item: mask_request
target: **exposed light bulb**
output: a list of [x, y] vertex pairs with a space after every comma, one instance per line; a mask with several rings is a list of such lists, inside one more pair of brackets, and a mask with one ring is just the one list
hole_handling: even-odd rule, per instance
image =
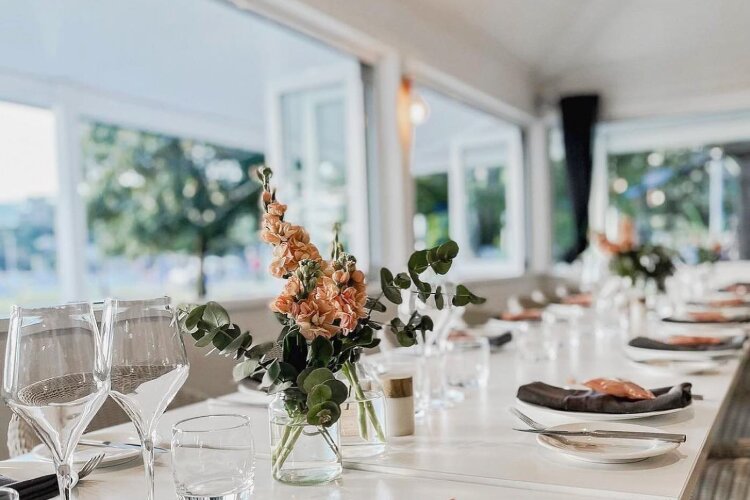
[[409, 110], [411, 122], [416, 126], [423, 124], [429, 118], [430, 110], [428, 105], [422, 96], [415, 92], [414, 91]]

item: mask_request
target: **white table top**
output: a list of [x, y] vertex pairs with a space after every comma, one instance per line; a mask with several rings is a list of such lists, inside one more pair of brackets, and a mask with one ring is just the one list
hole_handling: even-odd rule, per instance
[[[738, 372], [739, 360], [732, 360], [717, 374], [686, 377], [657, 375], [625, 359], [621, 349], [624, 340], [613, 331], [585, 334], [582, 347], [566, 349], [556, 361], [531, 363], [518, 360], [512, 343], [491, 358], [492, 369], [489, 387], [483, 391], [468, 394], [465, 401], [451, 408], [431, 412], [418, 425], [417, 436], [393, 439], [386, 453], [378, 457], [345, 462], [344, 476], [334, 484], [314, 487], [292, 487], [275, 482], [270, 478], [267, 456], [269, 446], [266, 410], [260, 407], [205, 402], [166, 413], [159, 426], [159, 435], [168, 439], [171, 425], [182, 418], [209, 413], [245, 413], [252, 419], [258, 453], [255, 498], [351, 498], [374, 499], [407, 498], [451, 498], [570, 499], [574, 498], [681, 499], [689, 496], [708, 449], [709, 436]], [[668, 455], [632, 464], [604, 465], [572, 461], [540, 447], [534, 436], [512, 431], [517, 424], [506, 409], [513, 404], [517, 385], [535, 380], [563, 385], [573, 380], [581, 381], [598, 376], [622, 377], [633, 380], [647, 387], [659, 387], [686, 381], [693, 382], [693, 393], [703, 395], [705, 400], [693, 402], [693, 408], [675, 415], [628, 421], [687, 435], [687, 442]], [[78, 488], [80, 500], [107, 498], [112, 500], [129, 499], [143, 484], [142, 467], [99, 469]], [[167, 457], [163, 455], [157, 468], [157, 499], [173, 498], [174, 492]], [[0, 474], [11, 475], [28, 456], [0, 463]], [[135, 435], [131, 423], [109, 429]], [[547, 425], [562, 422], [559, 418], [533, 415]], [[233, 394], [224, 399], [238, 400], [245, 396]], [[40, 471], [52, 471], [46, 464]]]

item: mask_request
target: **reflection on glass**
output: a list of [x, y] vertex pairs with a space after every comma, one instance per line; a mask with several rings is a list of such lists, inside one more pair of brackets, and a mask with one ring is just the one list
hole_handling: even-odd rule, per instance
[[740, 170], [738, 163], [720, 147], [707, 145], [697, 147], [639, 151], [608, 155], [609, 191], [610, 206], [620, 213], [633, 217], [640, 240], [664, 244], [674, 248], [706, 247], [717, 242], [730, 247], [734, 242], [739, 220], [740, 184], [737, 180]]
[[0, 310], [7, 311], [13, 303], [18, 302], [30, 305], [43, 305], [58, 302], [58, 289], [55, 219], [58, 189], [55, 136], [56, 126], [53, 111], [0, 101], [0, 162], [3, 174], [3, 181], [0, 185]]
[[416, 211], [414, 221], [415, 243], [418, 249], [434, 247], [449, 240], [448, 173], [437, 173], [435, 174], [423, 175], [415, 177], [416, 187]]
[[[327, 248], [332, 238], [332, 230], [334, 223], [347, 221], [346, 133], [345, 96], [343, 84], [322, 87], [306, 89], [283, 94], [281, 98], [284, 177], [284, 188], [291, 188], [291, 197], [300, 201], [289, 205], [288, 219], [307, 228], [314, 243], [321, 249]], [[345, 222], [342, 235], [345, 241], [349, 233]]]
[[507, 256], [507, 244], [504, 240], [503, 230], [505, 226], [506, 204], [506, 184], [505, 169], [502, 163], [504, 159], [504, 152], [501, 148], [493, 147], [481, 147], [467, 151], [464, 156], [464, 175], [467, 206], [466, 217], [469, 244], [473, 255], [479, 258], [502, 258]]
[[184, 298], [204, 295], [209, 287], [213, 293], [219, 289], [229, 296], [245, 288], [248, 281], [268, 280], [262, 261], [267, 261], [269, 249], [259, 241], [260, 208], [258, 202], [260, 189], [252, 169], [264, 162], [264, 154], [183, 138], [164, 135], [99, 123], [87, 123], [82, 128], [82, 145], [85, 179], [82, 189], [86, 197], [90, 235], [89, 279], [100, 296], [113, 295], [129, 298], [172, 291]]
[[6, 348], [3, 398], [13, 411], [32, 427], [42, 442], [48, 447], [56, 468], [60, 497], [65, 500], [72, 499], [72, 489], [76, 480], [72, 462], [74, 451], [85, 429], [106, 399], [110, 384], [110, 360], [108, 355], [111, 336], [105, 331], [100, 335], [91, 305], [87, 303], [74, 303], [60, 306], [34, 309], [13, 306]]

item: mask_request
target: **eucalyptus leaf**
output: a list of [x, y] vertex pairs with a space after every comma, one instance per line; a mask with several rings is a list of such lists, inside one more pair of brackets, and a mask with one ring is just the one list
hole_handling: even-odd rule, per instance
[[227, 312], [218, 302], [211, 301], [206, 304], [206, 307], [202, 315], [202, 320], [206, 322], [214, 328], [221, 327], [230, 324], [230, 319]]
[[234, 381], [238, 382], [252, 375], [255, 370], [258, 366], [258, 361], [249, 359], [235, 365], [232, 372]]
[[454, 240], [450, 240], [440, 245], [437, 249], [437, 254], [441, 260], [452, 260], [458, 255], [459, 251], [459, 246]]
[[342, 382], [335, 379], [331, 379], [324, 382], [324, 385], [328, 386], [331, 391], [331, 399], [335, 402], [339, 404], [343, 404], [348, 397], [348, 389], [346, 385]]
[[307, 406], [311, 408], [317, 405], [325, 402], [331, 400], [332, 396], [332, 391], [330, 387], [324, 383], [314, 386], [307, 396]]
[[401, 289], [407, 289], [411, 286], [412, 282], [408, 274], [403, 272], [396, 275], [393, 281], [395, 285]]
[[307, 415], [307, 422], [311, 425], [329, 427], [337, 422], [340, 416], [340, 406], [330, 400], [317, 405], [309, 409]]
[[408, 262], [408, 269], [412, 271], [418, 275], [425, 271], [428, 267], [427, 252], [426, 250], [420, 250], [412, 253]]
[[302, 388], [307, 394], [311, 391], [314, 386], [322, 383], [328, 380], [334, 379], [333, 373], [329, 369], [325, 368], [317, 368], [308, 374], [304, 380]]
[[437, 286], [435, 292], [434, 300], [435, 302], [436, 307], [438, 310], [442, 310], [444, 306], [444, 297], [442, 293], [442, 288], [441, 286]]
[[308, 367], [306, 368], [300, 372], [297, 378], [297, 385], [300, 389], [304, 387], [304, 382], [308, 375], [312, 372], [318, 368], [312, 367]]
[[310, 346], [310, 353], [309, 355], [310, 359], [315, 361], [324, 367], [328, 363], [333, 355], [334, 351], [332, 343], [329, 340], [322, 336], [317, 336], [312, 342]]
[[208, 346], [212, 341], [215, 336], [221, 331], [219, 328], [216, 328], [208, 332], [202, 337], [197, 341], [195, 342], [195, 346], [200, 348]]
[[206, 305], [202, 305], [196, 307], [191, 310], [184, 322], [185, 326], [188, 330], [194, 329], [198, 324], [201, 319], [206, 308]]

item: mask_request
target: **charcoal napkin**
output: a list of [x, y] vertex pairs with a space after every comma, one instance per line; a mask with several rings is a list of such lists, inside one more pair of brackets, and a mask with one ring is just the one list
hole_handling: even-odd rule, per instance
[[50, 474], [23, 481], [16, 481], [5, 476], [0, 475], [0, 486], [15, 489], [19, 494], [20, 500], [46, 500], [58, 496], [59, 492], [57, 478], [55, 474]]
[[600, 393], [590, 390], [570, 390], [539, 382], [535, 382], [518, 387], [517, 398], [522, 401], [556, 410], [575, 412], [621, 414], [630, 414], [669, 410], [688, 406], [691, 401], [691, 383], [684, 383], [670, 387], [651, 389], [656, 398], [652, 400], [642, 400], [636, 401]]
[[631, 347], [669, 351], [711, 351], [718, 350], [741, 349], [747, 337], [743, 335], [728, 337], [718, 344], [690, 345], [674, 345], [651, 338], [645, 337], [637, 337], [633, 339], [628, 343]]

